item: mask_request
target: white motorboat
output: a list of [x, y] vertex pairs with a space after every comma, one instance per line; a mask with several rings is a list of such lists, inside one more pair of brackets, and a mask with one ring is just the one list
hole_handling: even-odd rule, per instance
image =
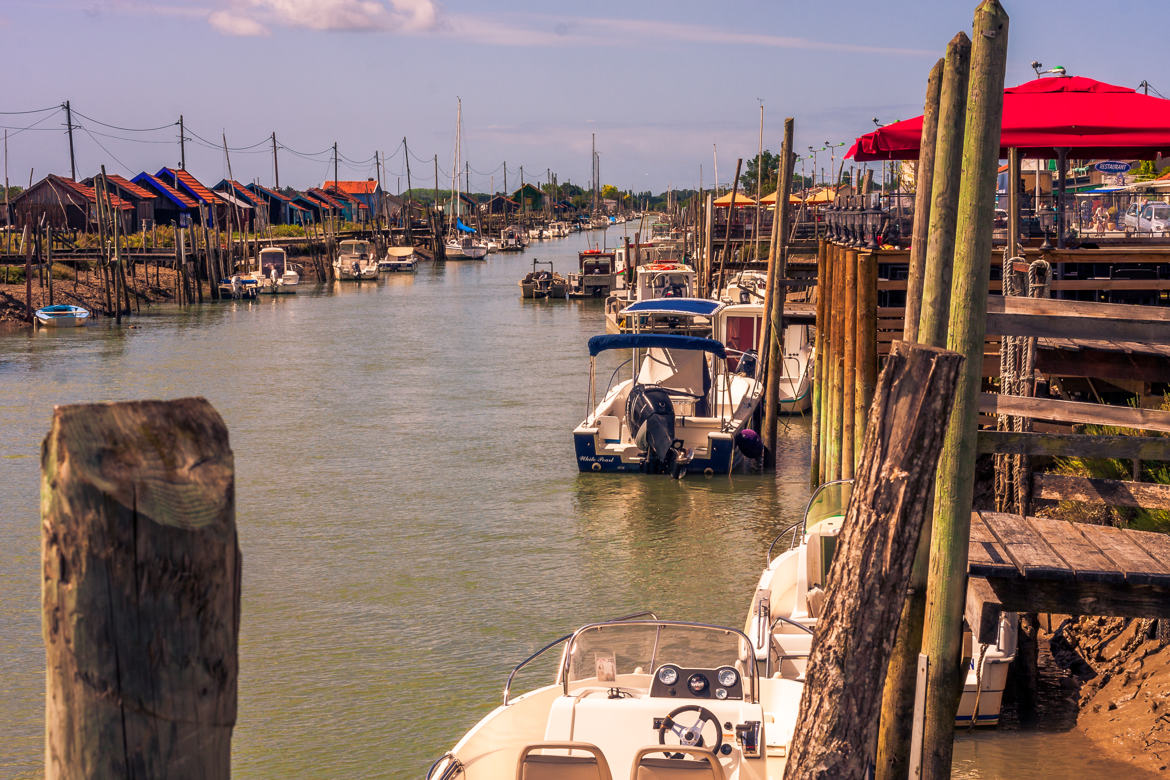
[[[636, 323], [622, 314], [628, 307], [636, 303], [674, 298], [691, 298], [695, 296], [697, 287], [697, 274], [694, 268], [682, 263], [653, 263], [636, 266], [633, 285], [627, 290], [618, 290], [606, 299], [606, 330], [612, 333], [633, 331]], [[673, 332], [709, 332], [709, 323], [685, 322], [686, 328], [681, 330], [676, 326]]]
[[500, 252], [511, 252], [522, 251], [525, 245], [524, 232], [521, 227], [513, 225], [505, 228], [501, 233], [499, 241]]
[[300, 278], [299, 274], [288, 262], [285, 250], [277, 247], [266, 247], [260, 251], [258, 260], [259, 270], [253, 272], [249, 278], [254, 279], [259, 287], [259, 294], [296, 294]]
[[350, 239], [339, 242], [338, 255], [334, 263], [335, 275], [338, 280], [349, 281], [357, 281], [378, 279], [379, 266], [375, 248], [372, 242], [364, 239]]
[[569, 227], [567, 223], [560, 221], [555, 221], [548, 224], [546, 231], [549, 238], [561, 238], [569, 236]]
[[487, 248], [485, 244], [478, 242], [469, 234], [449, 236], [445, 244], [447, 260], [472, 259], [476, 260], [483, 259], [487, 253]]
[[[779, 534], [769, 546], [767, 564], [760, 577], [747, 616], [745, 631], [752, 643], [758, 674], [763, 677], [804, 681], [816, 623], [824, 609], [830, 567], [852, 488], [852, 479], [827, 483], [819, 488], [810, 500], [803, 519]], [[1016, 653], [1017, 619], [1015, 613], [1003, 613], [995, 646], [972, 641], [972, 656], [956, 718], [956, 725], [997, 725], [1008, 668]], [[969, 630], [965, 628], [965, 640], [971, 639]], [[772, 554], [778, 549], [783, 551], [773, 559]]]
[[579, 263], [579, 272], [568, 274], [569, 298], [605, 298], [621, 286], [621, 280], [615, 252], [598, 249], [585, 250], [578, 253]]
[[[764, 385], [754, 350], [736, 348], [716, 339], [666, 332], [638, 332], [595, 336], [590, 339], [589, 415], [572, 431], [579, 471], [665, 473], [678, 477], [685, 473], [727, 474], [757, 461], [764, 454], [757, 430]], [[732, 331], [743, 332], [742, 321], [749, 321], [752, 334], [762, 329], [763, 306], [728, 306], [705, 299], [690, 298], [643, 302], [635, 314], [707, 319], [716, 333], [728, 332], [730, 320], [736, 322]], [[597, 402], [596, 359], [603, 351], [630, 350], [631, 358], [615, 370]], [[619, 370], [629, 365], [630, 377], [614, 385]]]
[[[734, 629], [695, 623], [664, 621], [645, 613], [625, 619], [589, 624], [549, 644], [517, 665], [509, 675], [501, 704], [468, 731], [451, 750], [436, 761], [427, 773], [428, 780], [497, 780], [502, 777], [529, 780], [575, 780], [579, 778], [639, 778], [643, 780], [759, 780], [782, 777], [803, 691], [802, 682], [759, 676], [748, 637]], [[514, 678], [532, 661], [563, 644], [555, 681], [516, 697], [510, 693]]]
[[415, 272], [417, 263], [415, 251], [413, 246], [394, 247], [387, 247], [386, 255], [379, 262], [379, 270], [390, 272]]
[[496, 253], [500, 252], [500, 244], [497, 240], [488, 239], [486, 243], [487, 250], [489, 254]]
[[547, 234], [543, 228], [535, 227], [528, 230], [527, 234], [528, 240], [540, 240], [546, 238]]

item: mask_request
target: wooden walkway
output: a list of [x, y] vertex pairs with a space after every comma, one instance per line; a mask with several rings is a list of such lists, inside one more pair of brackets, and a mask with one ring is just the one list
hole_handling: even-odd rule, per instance
[[989, 512], [972, 513], [968, 569], [970, 576], [966, 610], [968, 622], [982, 641], [994, 636], [1000, 611], [1170, 618], [1170, 535], [1057, 520]]

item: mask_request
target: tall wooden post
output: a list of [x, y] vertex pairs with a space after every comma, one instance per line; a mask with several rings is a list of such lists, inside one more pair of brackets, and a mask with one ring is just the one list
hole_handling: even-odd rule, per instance
[[713, 293], [717, 293], [721, 290], [724, 283], [724, 271], [729, 249], [730, 235], [738, 190], [740, 172], [742, 165], [742, 158], [738, 158], [735, 177], [733, 184], [731, 200], [729, 204], [727, 221], [717, 277], [714, 282]]
[[703, 247], [704, 267], [704, 272], [701, 276], [703, 287], [703, 293], [706, 298], [711, 296], [711, 277], [713, 269], [713, 241], [714, 193], [708, 193], [705, 200], [704, 211], [704, 243]]
[[856, 299], [855, 372], [856, 380], [854, 402], [854, 449], [855, 463], [860, 464], [861, 453], [870, 406], [872, 402], [877, 380], [877, 345], [876, 341], [877, 321], [877, 256], [872, 252], [861, 252], [858, 256], [856, 276]]
[[971, 42], [965, 33], [959, 32], [947, 46], [941, 90], [938, 136], [935, 161], [927, 254], [925, 262], [922, 307], [917, 339], [924, 344], [942, 347], [945, 343], [951, 284], [952, 259], [955, 247], [955, 228], [961, 180], [965, 179], [962, 157]]
[[24, 270], [26, 293], [26, 318], [30, 323], [34, 321], [34, 307], [32, 301], [32, 261], [33, 243], [31, 240], [31, 230], [30, 223], [26, 222], [23, 228], [21, 246], [23, 248], [25, 256], [25, 265]]
[[854, 447], [856, 372], [857, 273], [858, 251], [851, 248], [845, 252], [844, 259], [845, 263], [843, 291], [844, 299], [843, 313], [842, 370], [841, 390], [842, 398], [841, 479], [852, 479], [854, 475], [855, 452]]
[[950, 777], [954, 719], [964, 671], [960, 667], [961, 633], [964, 603], [978, 422], [978, 398], [981, 382], [991, 250], [1008, 37], [1008, 17], [998, 0], [984, 0], [975, 11], [964, 145], [951, 304], [947, 346], [966, 358], [942, 448], [936, 484], [923, 650], [929, 659], [922, 760], [923, 778]]
[[791, 780], [862, 780], [872, 764], [881, 690], [919, 532], [929, 513], [927, 500], [962, 359], [952, 352], [903, 343], [895, 344], [880, 378], [868, 422], [861, 464], [828, 576], [826, 610], [817, 622], [799, 712], [783, 776]]
[[843, 397], [842, 388], [844, 372], [845, 276], [846, 250], [838, 245], [835, 252], [833, 275], [833, 287], [830, 317], [832, 331], [831, 336], [829, 366], [830, 375], [828, 391], [829, 395], [829, 424], [828, 447], [829, 456], [827, 481], [841, 479], [842, 469], [842, 449]]
[[818, 296], [824, 295], [823, 318], [818, 320], [817, 328], [824, 331], [822, 349], [818, 361], [824, 362], [821, 369], [823, 389], [820, 396], [821, 416], [820, 439], [821, 465], [818, 484], [829, 481], [831, 470], [830, 465], [833, 449], [831, 443], [832, 396], [831, 387], [832, 373], [833, 314], [834, 306], [833, 293], [839, 247], [826, 239], [826, 257], [824, 278], [819, 282]]
[[230, 735], [236, 719], [241, 562], [235, 526], [233, 458], [223, 420], [204, 398], [187, 398], [178, 400], [58, 406], [42, 448], [42, 606], [47, 665], [45, 777], [51, 780], [91, 777], [230, 777]]
[[765, 299], [767, 316], [763, 330], [762, 352], [767, 349], [766, 368], [764, 436], [766, 466], [773, 468], [775, 461], [779, 389], [780, 379], [783, 373], [783, 318], [787, 287], [777, 283], [787, 277], [787, 229], [790, 207], [787, 194], [790, 190], [795, 158], [792, 148], [794, 131], [794, 120], [790, 117], [785, 120], [778, 183], [778, 193], [773, 222], [768, 265], [767, 288]]
[[930, 214], [941, 84], [944, 60], [940, 59], [931, 70], [928, 78], [924, 105], [923, 124], [916, 178], [916, 186], [904, 321], [904, 340], [913, 343], [917, 342]]
[[824, 239], [817, 239], [817, 278], [815, 319], [813, 380], [811, 410], [811, 447], [810, 484], [815, 487], [821, 484], [823, 469], [822, 431], [824, 424], [822, 405], [825, 359], [824, 355], [827, 308], [826, 298], [827, 254], [828, 248]]

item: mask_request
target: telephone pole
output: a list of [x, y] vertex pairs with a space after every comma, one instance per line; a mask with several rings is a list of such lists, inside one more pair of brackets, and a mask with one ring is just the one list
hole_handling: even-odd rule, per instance
[[404, 157], [406, 164], [407, 190], [407, 197], [410, 198], [412, 185], [411, 182], [411, 176], [409, 152], [406, 136], [403, 139]]
[[334, 157], [334, 187], [339, 189], [338, 166], [338, 145], [336, 141], [333, 145]]
[[68, 100], [63, 104], [66, 112], [71, 171], [71, 177], [75, 182], [77, 177], [76, 172], [73, 132], [73, 126], [71, 118], [71, 108], [70, 101]]
[[179, 119], [180, 135], [180, 151], [181, 155], [180, 164], [180, 169], [185, 170], [185, 128], [183, 115], [180, 115]]
[[275, 189], [279, 190], [279, 173], [277, 153], [277, 143], [274, 130], [272, 133], [272, 146], [274, 170]]

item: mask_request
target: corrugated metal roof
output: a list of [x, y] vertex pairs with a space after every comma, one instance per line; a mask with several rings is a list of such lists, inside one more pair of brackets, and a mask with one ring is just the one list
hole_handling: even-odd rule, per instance
[[157, 197], [155, 194], [116, 174], [107, 174], [107, 180], [111, 181], [130, 195], [141, 199]]
[[344, 193], [351, 194], [361, 194], [366, 195], [374, 193], [377, 189], [378, 185], [376, 180], [372, 179], [368, 179], [363, 181], [348, 181], [344, 180], [338, 181], [328, 180], [323, 183], [322, 188], [326, 190], [337, 189]]
[[[89, 201], [97, 203], [97, 196], [95, 188], [82, 184], [71, 179], [53, 174], [49, 174], [46, 178], [47, 180], [58, 183]], [[111, 204], [115, 208], [123, 210], [135, 208], [132, 204], [112, 193], [109, 195]]]
[[157, 177], [146, 172], [141, 172], [134, 180], [142, 180], [147, 182], [160, 193], [168, 197], [174, 202], [182, 208], [197, 210], [199, 205], [197, 201], [185, 194], [172, 187]]
[[342, 209], [344, 205], [324, 191], [318, 188], [312, 188], [305, 193], [322, 202], [326, 207], [334, 209]]
[[282, 201], [291, 204], [291, 198], [273, 189], [267, 188], [261, 185], [253, 183], [246, 186], [251, 192], [257, 192]]
[[182, 169], [172, 169], [164, 167], [155, 175], [161, 177], [165, 174], [193, 196], [196, 200], [208, 205], [216, 204], [216, 197], [211, 190], [201, 183], [187, 171]]

